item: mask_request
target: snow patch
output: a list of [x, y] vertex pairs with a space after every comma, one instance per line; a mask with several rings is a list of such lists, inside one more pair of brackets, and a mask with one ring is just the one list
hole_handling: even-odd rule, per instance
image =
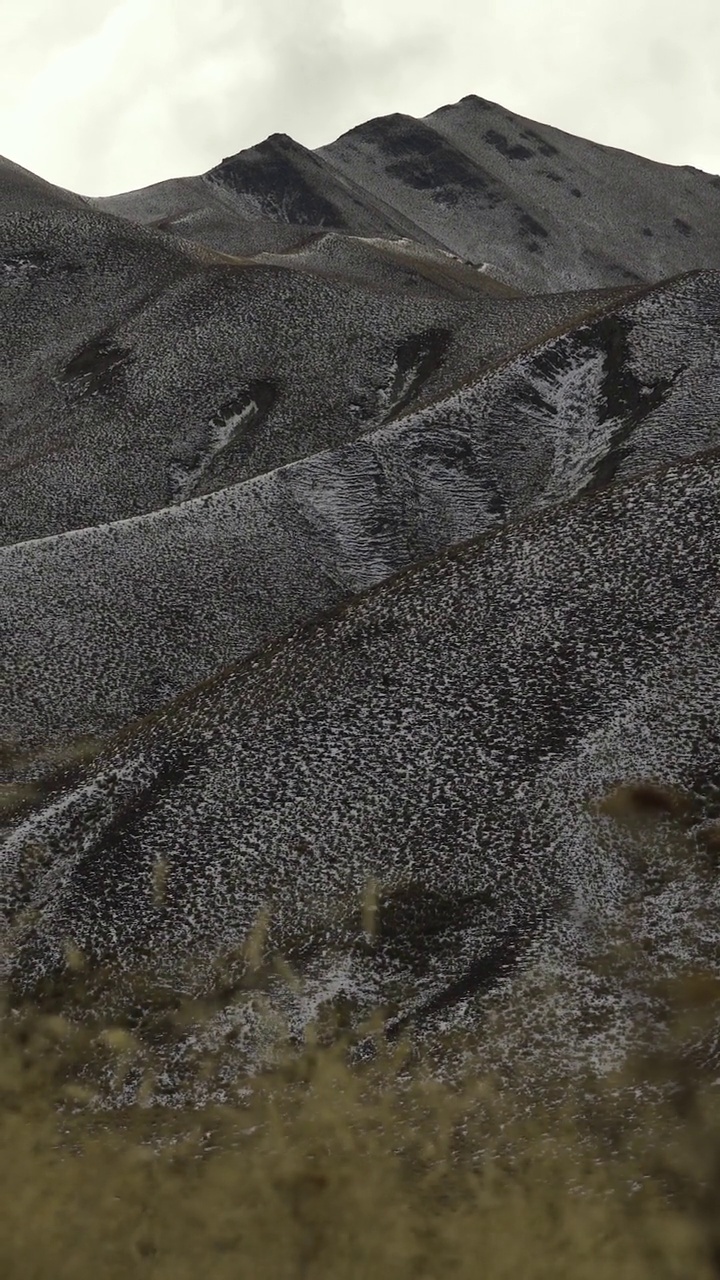
[[250, 400], [242, 410], [228, 415], [218, 415], [211, 423], [207, 446], [194, 466], [185, 468], [182, 463], [173, 462], [168, 466], [174, 504], [182, 503], [192, 496], [201, 479], [217, 455], [227, 448], [238, 430], [251, 422], [260, 410], [256, 400]]

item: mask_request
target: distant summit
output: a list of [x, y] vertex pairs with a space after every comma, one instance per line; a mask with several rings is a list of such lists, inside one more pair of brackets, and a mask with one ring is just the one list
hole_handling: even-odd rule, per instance
[[324, 227], [356, 235], [407, 235], [421, 243], [443, 248], [476, 265], [489, 262], [504, 282], [531, 291], [655, 281], [691, 267], [720, 267], [720, 179], [694, 169], [660, 164], [532, 122], [472, 94], [419, 120], [399, 113], [374, 119], [347, 132], [335, 142], [313, 152], [278, 134], [212, 168], [202, 182], [190, 178], [95, 202], [98, 206], [144, 222], [149, 214], [181, 219], [175, 230], [219, 250], [237, 251], [239, 219], [263, 219], [295, 227]]

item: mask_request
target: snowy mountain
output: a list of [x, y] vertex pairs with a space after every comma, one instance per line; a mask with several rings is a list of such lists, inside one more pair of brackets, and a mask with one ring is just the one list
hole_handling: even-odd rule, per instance
[[344, 443], [205, 496], [143, 516], [0, 548], [0, 578], [8, 688], [0, 713], [1, 737], [35, 745], [112, 730], [284, 632], [387, 578], [410, 563], [555, 502], [579, 496], [662, 463], [720, 446], [720, 294], [716, 272], [690, 274], [608, 308], [507, 361], [457, 392]]
[[[326, 1001], [347, 1000], [357, 1021], [382, 1008], [393, 1027], [437, 1037], [449, 1023], [477, 1029], [490, 1008], [534, 1010], [537, 1060], [613, 1061], [641, 1032], [633, 973], [651, 962], [662, 975], [717, 967], [718, 889], [710, 849], [720, 814], [716, 705], [720, 422], [720, 179], [643, 160], [531, 123], [473, 97], [418, 121], [400, 115], [369, 122], [315, 153], [277, 136], [204, 174], [98, 201], [66, 193], [6, 162], [0, 173], [0, 456], [0, 730], [4, 840], [0, 871], [4, 966], [19, 994], [70, 984], [68, 945], [113, 977], [116, 1001], [140, 968], [173, 990], [208, 993], [221, 960], [251, 990], [242, 948], [267, 911], [266, 960], [280, 953], [299, 975], [293, 984], [268, 967], [256, 981], [298, 1029]], [[629, 782], [647, 819], [684, 857], [639, 871], [635, 834], [603, 809], [604, 798]], [[592, 964], [630, 918], [638, 949], [635, 967], [600, 982]], [[220, 1009], [216, 1030], [240, 1018], [245, 1052], [263, 1037], [251, 1006]], [[565, 989], [561, 1035], [557, 1001], [530, 998], [539, 973]], [[369, 938], [362, 904], [372, 885], [379, 929]], [[505, 1032], [503, 1053], [520, 1044], [522, 1019]]]

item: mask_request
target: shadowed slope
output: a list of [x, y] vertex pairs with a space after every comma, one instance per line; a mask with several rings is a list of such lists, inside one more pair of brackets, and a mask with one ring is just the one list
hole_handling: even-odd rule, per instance
[[89, 202], [83, 197], [53, 184], [6, 158], [0, 156], [0, 217], [10, 213], [48, 212], [55, 210], [79, 210], [87, 208]]
[[248, 478], [324, 448], [338, 447], [397, 415], [420, 394], [435, 398], [579, 311], [608, 300], [592, 293], [530, 299], [491, 297], [455, 287], [411, 295], [396, 259], [389, 262], [384, 289], [333, 272], [291, 269], [281, 263], [209, 262], [188, 243], [103, 214], [83, 212], [7, 216], [1, 223], [0, 442], [0, 541], [10, 543], [139, 514]]

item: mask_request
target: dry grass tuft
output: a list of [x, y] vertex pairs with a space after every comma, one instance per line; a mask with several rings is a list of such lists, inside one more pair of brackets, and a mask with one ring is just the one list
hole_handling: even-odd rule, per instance
[[34, 783], [19, 783], [0, 783], [0, 818], [10, 819], [41, 799], [44, 793], [42, 788]]
[[[0, 1192], [3, 1204], [0, 1273], [19, 1280], [194, 1279], [202, 1273], [212, 1280], [383, 1280], [426, 1279], [551, 1280], [709, 1280], [720, 1275], [720, 1101], [709, 1080], [690, 1078], [681, 1056], [635, 1065], [642, 1078], [672, 1075], [677, 1084], [675, 1105], [652, 1104], [630, 1130], [610, 1080], [561, 1111], [534, 1107], [469, 1072], [458, 1085], [443, 1084], [403, 1047], [352, 1067], [342, 1041], [285, 1055], [282, 1065], [242, 1083], [233, 1103], [189, 1110], [153, 1106], [151, 1089], [140, 1090], [134, 1105], [112, 1114], [98, 1113], [83, 1073], [91, 1056], [121, 1075], [133, 1069], [138, 1038], [119, 1025], [90, 1029], [62, 1015], [28, 1011], [5, 1017], [0, 1055]], [[719, 995], [700, 982], [703, 1006]]]
[[629, 824], [669, 818], [682, 819], [691, 816], [697, 807], [694, 796], [679, 789], [646, 780], [619, 785], [596, 803], [597, 812]]

